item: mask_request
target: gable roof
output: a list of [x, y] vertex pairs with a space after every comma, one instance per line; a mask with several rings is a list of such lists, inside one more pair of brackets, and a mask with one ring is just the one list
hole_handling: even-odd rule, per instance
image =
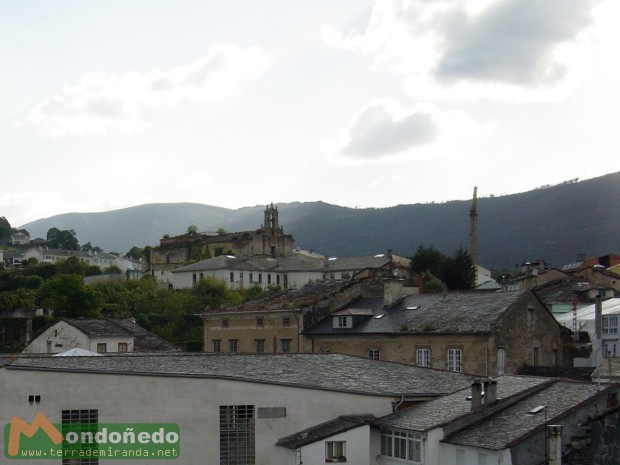
[[[407, 296], [393, 307], [385, 308], [383, 304], [383, 298], [377, 297], [359, 299], [306, 331], [308, 335], [371, 333], [390, 333], [401, 332], [430, 334], [435, 333], [459, 333], [488, 332], [493, 330], [495, 324], [502, 315], [526, 293], [522, 291], [511, 291], [494, 293], [473, 293], [453, 292], [441, 294], [423, 294]], [[333, 328], [332, 318], [339, 315], [358, 315], [360, 320], [355, 322], [352, 329]]]
[[106, 318], [79, 318], [75, 319], [63, 318], [62, 320], [81, 331], [88, 336], [93, 337], [134, 337], [134, 352], [160, 351], [179, 351], [179, 348], [139, 325], [131, 318], [116, 319]]
[[339, 417], [290, 435], [279, 440], [276, 444], [291, 449], [297, 449], [301, 447], [333, 436], [367, 424], [374, 420], [376, 416], [369, 414], [364, 414], [360, 415], [347, 415]]
[[[447, 424], [471, 413], [471, 402], [468, 398], [471, 394], [471, 389], [469, 387], [450, 394], [381, 418], [374, 422], [373, 425], [384, 428], [400, 429], [424, 432]], [[497, 397], [498, 401], [504, 400], [523, 392], [549, 383], [553, 379], [547, 378], [531, 377], [511, 375], [504, 375], [497, 378]]]
[[[558, 380], [542, 389], [504, 409], [470, 426], [466, 427], [451, 435], [443, 441], [452, 444], [484, 448], [497, 451], [512, 447], [525, 439], [548, 424], [553, 424], [580, 406], [606, 394], [613, 386], [602, 389], [597, 384]], [[545, 406], [546, 414], [531, 415], [527, 413], [538, 406]]]
[[66, 372], [194, 378], [222, 379], [371, 395], [384, 396], [403, 396], [426, 399], [449, 393], [470, 385], [471, 377], [463, 374], [339, 354], [239, 354], [171, 353], [140, 353], [107, 354], [102, 357], [67, 357], [21, 356], [7, 364], [7, 369]]

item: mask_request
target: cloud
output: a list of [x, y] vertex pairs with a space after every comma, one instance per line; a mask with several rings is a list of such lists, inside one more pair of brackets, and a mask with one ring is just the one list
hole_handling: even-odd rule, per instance
[[477, 16], [470, 15], [464, 10], [448, 13], [442, 23], [442, 32], [446, 45], [441, 52], [434, 73], [437, 78], [452, 81], [464, 80], [498, 82], [526, 86], [535, 86], [557, 83], [567, 74], [567, 64], [560, 61], [554, 52], [561, 44], [572, 42], [591, 22], [590, 10], [593, 4], [586, 0], [505, 0], [491, 4]]
[[412, 108], [403, 107], [396, 99], [386, 99], [371, 103], [358, 112], [351, 120], [347, 127], [341, 131], [335, 140], [323, 142], [323, 150], [330, 158], [359, 163], [372, 162], [396, 158], [421, 158], [431, 156], [437, 152], [437, 148], [445, 145], [444, 135], [449, 133], [451, 140], [455, 141], [473, 137], [490, 128], [490, 124], [480, 124], [468, 118], [461, 112], [443, 112], [432, 105], [417, 105]]
[[[408, 83], [406, 90], [414, 95], [422, 95], [422, 91], [432, 91], [434, 97], [441, 97], [441, 90], [456, 88], [462, 96], [513, 99], [514, 95], [530, 91], [540, 97], [539, 88], [556, 86], [565, 81], [569, 73], [583, 64], [587, 42], [582, 39], [592, 23], [592, 10], [599, 0], [465, 0], [457, 2], [450, 0], [376, 0], [365, 32], [346, 34], [329, 25], [323, 26], [322, 37], [325, 43], [336, 48], [373, 55], [377, 61], [388, 62], [396, 71], [405, 75]], [[489, 87], [499, 88], [500, 91], [486, 92]]]
[[142, 130], [146, 125], [141, 114], [143, 108], [149, 106], [174, 105], [182, 99], [212, 99], [238, 95], [243, 81], [259, 78], [263, 74], [268, 62], [266, 54], [258, 47], [251, 47], [245, 50], [233, 45], [219, 44], [210, 47], [207, 56], [187, 65], [165, 71], [152, 70], [142, 74], [134, 72], [121, 76], [111, 76], [104, 73], [88, 73], [78, 85], [63, 88], [61, 92], [36, 105], [28, 114], [27, 120], [41, 135], [54, 137], [73, 136], [92, 136], [113, 132], [127, 133]]

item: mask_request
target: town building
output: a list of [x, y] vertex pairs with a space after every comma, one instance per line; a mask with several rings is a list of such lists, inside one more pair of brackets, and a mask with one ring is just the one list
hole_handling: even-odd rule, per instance
[[[244, 355], [237, 354], [109, 354], [98, 357], [21, 356], [11, 360], [3, 359], [5, 366], [0, 369], [0, 384], [4, 387], [0, 400], [0, 410], [7, 419], [18, 417], [30, 423], [37, 412], [43, 413], [50, 422], [61, 424], [64, 418], [87, 418], [94, 424], [175, 424], [180, 430], [178, 463], [234, 465], [241, 463], [272, 464], [301, 463], [295, 460], [297, 451], [276, 444], [295, 431], [302, 431], [341, 416], [363, 413], [378, 418], [391, 413], [405, 402], [413, 404], [430, 400], [469, 386], [472, 378], [461, 374], [336, 354]], [[352, 442], [345, 445], [348, 457], [358, 457], [357, 445]], [[350, 463], [369, 464], [368, 446], [357, 442], [362, 449], [364, 461]], [[1, 455], [6, 455], [3, 441]]]
[[272, 205], [266, 207], [264, 214], [264, 222], [258, 230], [231, 233], [225, 232], [218, 233], [200, 232], [189, 232], [182, 235], [162, 238], [158, 247], [152, 247], [145, 271], [156, 277], [159, 283], [171, 283], [170, 271], [194, 262], [222, 255], [229, 255], [237, 257], [286, 257], [292, 255], [294, 238], [290, 235], [284, 233], [284, 229], [279, 223], [278, 209]]
[[312, 352], [336, 352], [413, 364], [420, 366], [488, 376], [514, 372], [523, 365], [538, 366], [563, 366], [564, 362], [561, 327], [532, 291], [489, 293], [455, 292], [401, 296], [396, 293], [396, 299], [388, 300], [383, 297], [365, 297], [355, 300], [304, 331], [303, 336], [309, 340]]
[[[554, 379], [507, 375], [496, 378], [475, 381], [471, 387], [381, 418], [371, 423], [379, 430], [373, 430], [372, 442], [379, 445], [380, 465], [410, 464], [439, 465], [476, 465], [480, 464], [523, 465], [548, 463], [557, 464], [562, 463], [562, 455], [571, 453], [573, 449], [581, 447], [584, 439], [588, 437], [588, 423], [592, 418], [616, 407], [618, 386]], [[610, 444], [619, 440], [611, 438]]]
[[229, 289], [240, 289], [255, 286], [265, 289], [276, 287], [284, 290], [295, 289], [320, 281], [350, 281], [371, 277], [398, 278], [410, 282], [412, 277], [410, 260], [393, 255], [391, 250], [384, 254], [358, 257], [325, 257], [315, 253], [297, 250], [293, 254], [285, 257], [238, 257], [230, 255], [223, 255], [178, 268], [170, 271], [170, 285], [175, 289], [190, 288], [202, 279], [210, 277], [224, 281]]
[[53, 324], [38, 335], [24, 348], [23, 353], [28, 354], [54, 354], [61, 353], [74, 348], [79, 348], [98, 353], [151, 352], [179, 351], [179, 348], [168, 342], [137, 324], [133, 318], [112, 319], [108, 318], [81, 318], [73, 319], [65, 318]]

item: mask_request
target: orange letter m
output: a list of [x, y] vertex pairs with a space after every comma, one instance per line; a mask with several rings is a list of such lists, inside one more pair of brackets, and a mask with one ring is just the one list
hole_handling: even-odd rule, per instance
[[35, 416], [31, 424], [28, 423], [16, 416], [12, 417], [9, 436], [8, 447], [8, 456], [15, 456], [19, 453], [20, 434], [22, 433], [29, 438], [33, 437], [39, 429], [42, 429], [53, 442], [53, 443], [57, 445], [61, 443], [63, 438], [61, 433], [58, 430], [45, 416], [45, 415], [39, 412]]

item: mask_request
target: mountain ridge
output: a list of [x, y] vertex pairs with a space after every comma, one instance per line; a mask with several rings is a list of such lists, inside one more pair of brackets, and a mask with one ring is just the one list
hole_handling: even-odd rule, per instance
[[[582, 181], [565, 183], [516, 194], [478, 198], [478, 263], [488, 268], [504, 268], [530, 260], [545, 259], [554, 267], [575, 261], [576, 254], [591, 256], [620, 252], [620, 172]], [[471, 200], [454, 200], [441, 203], [408, 204], [379, 208], [349, 208], [322, 202], [296, 202], [276, 204], [280, 213], [279, 220], [286, 233], [294, 235], [296, 246], [335, 256], [372, 255], [392, 249], [398, 255], [412, 255], [421, 243], [451, 255], [458, 247], [470, 248], [470, 216]], [[81, 243], [91, 242], [107, 251], [127, 252], [132, 246], [157, 245], [164, 234], [174, 235], [185, 234], [189, 225], [196, 224], [200, 231], [215, 231], [220, 227], [232, 232], [257, 229], [262, 225], [265, 206], [261, 205], [232, 209], [191, 202], [175, 203], [152, 203], [104, 212], [80, 213], [66, 213], [30, 222], [19, 227], [29, 231], [32, 237], [46, 237], [48, 228], [74, 229]]]

